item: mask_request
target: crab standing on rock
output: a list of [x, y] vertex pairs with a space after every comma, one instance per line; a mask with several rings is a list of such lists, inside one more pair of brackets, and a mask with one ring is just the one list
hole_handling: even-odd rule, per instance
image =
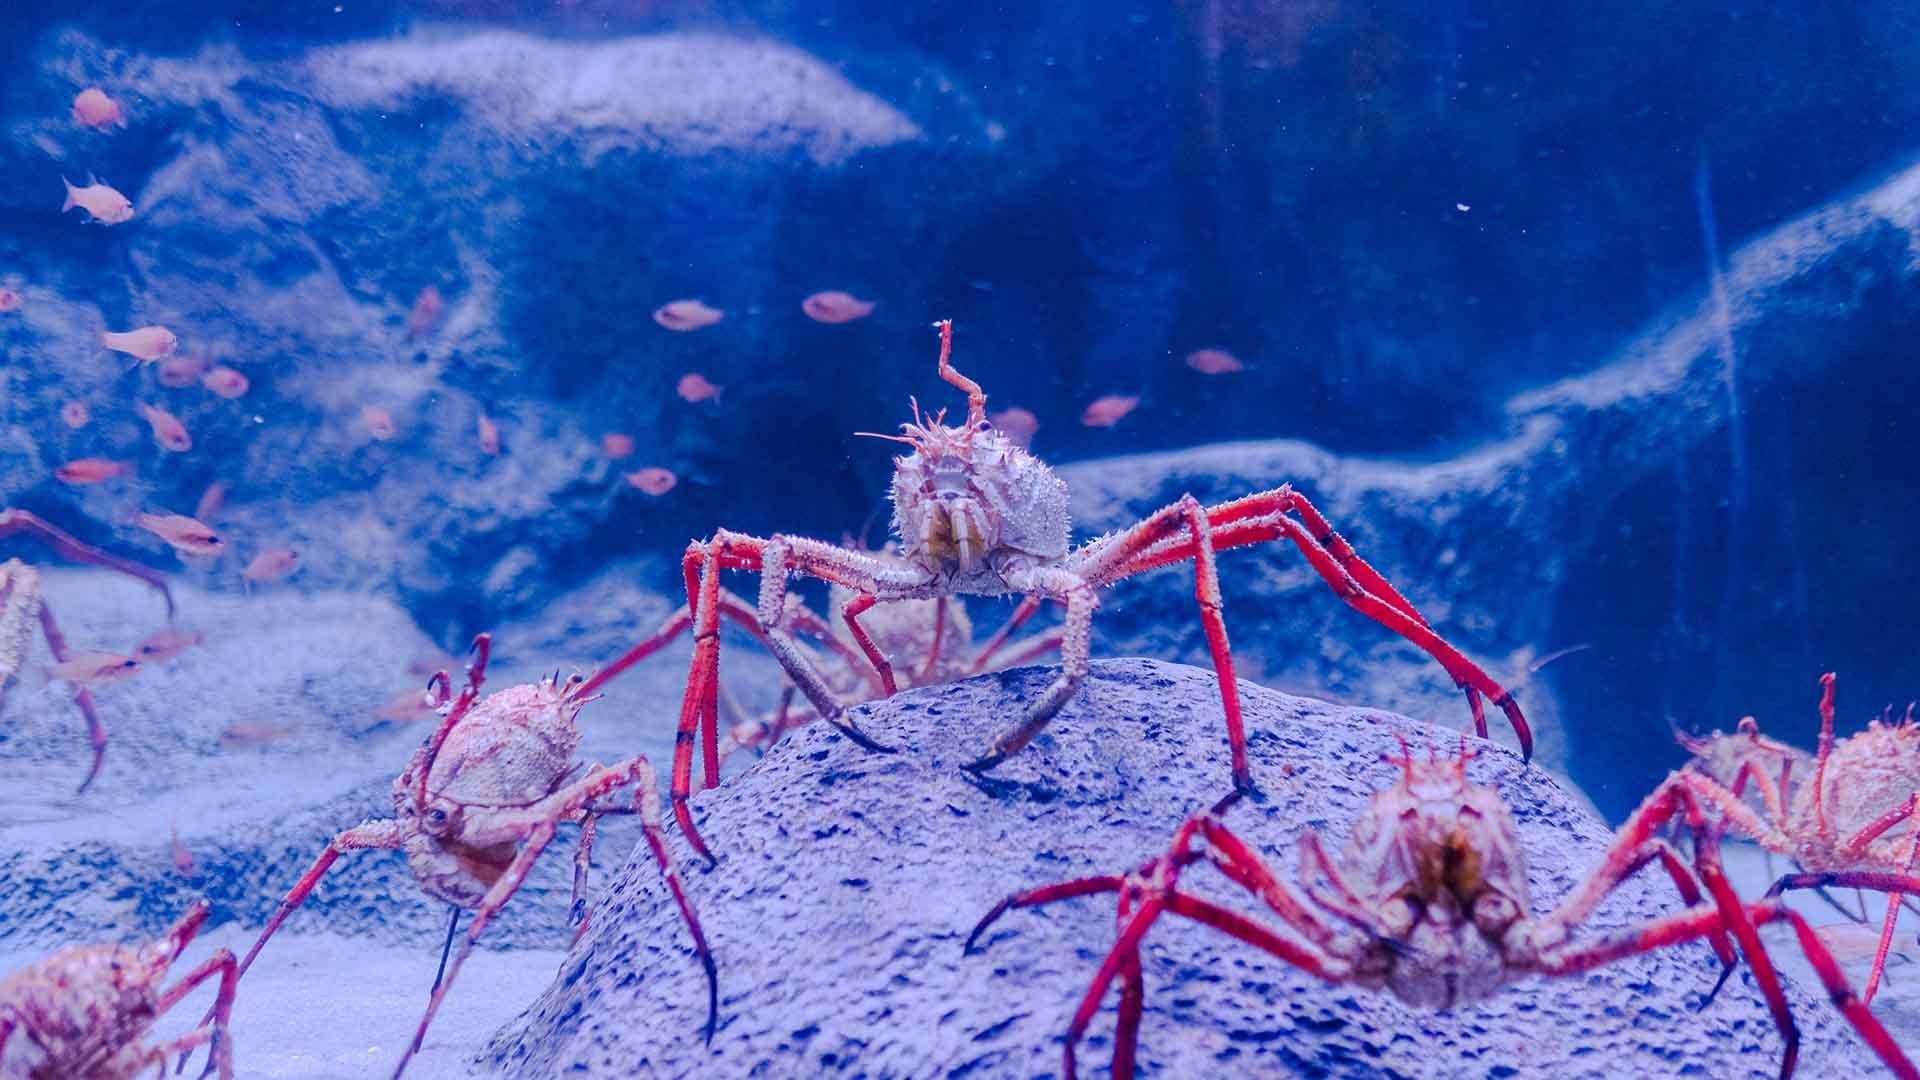
[[[1106, 892], [1119, 895], [1118, 935], [1070, 1021], [1065, 1052], [1064, 1075], [1075, 1076], [1075, 1049], [1116, 977], [1122, 983], [1112, 1068], [1115, 1080], [1131, 1078], [1144, 1000], [1140, 944], [1157, 919], [1168, 913], [1195, 920], [1326, 981], [1387, 991], [1412, 1007], [1446, 1009], [1487, 999], [1507, 984], [1533, 975], [1572, 976], [1647, 951], [1706, 937], [1727, 971], [1735, 960], [1728, 933], [1740, 943], [1786, 1044], [1781, 1077], [1794, 1072], [1799, 1040], [1781, 984], [1755, 930], [1761, 924], [1787, 920], [1836, 1006], [1880, 1058], [1903, 1080], [1920, 1080], [1920, 1073], [1850, 987], [1824, 944], [1802, 917], [1776, 900], [1743, 906], [1719, 865], [1718, 835], [1691, 786], [1666, 786], [1617, 832], [1602, 865], [1546, 915], [1533, 915], [1526, 862], [1508, 806], [1496, 790], [1467, 780], [1465, 746], [1457, 759], [1418, 761], [1402, 745], [1402, 775], [1392, 787], [1375, 794], [1355, 824], [1342, 860], [1336, 863], [1310, 830], [1300, 838], [1298, 857], [1305, 901], [1220, 820], [1236, 795], [1181, 825], [1165, 853], [1126, 873], [1063, 882], [1009, 895], [983, 918], [966, 941], [967, 952], [1005, 911]], [[1668, 873], [1689, 909], [1596, 940], [1576, 943], [1574, 934], [1612, 890], [1657, 859]], [[1203, 897], [1182, 882], [1182, 873], [1196, 863], [1207, 863], [1261, 901], [1286, 926], [1283, 934]], [[1678, 817], [1693, 829], [1697, 878], [1656, 832]], [[1712, 903], [1702, 903], [1703, 881]]]
[[[70, 659], [66, 641], [40, 591], [40, 578], [34, 567], [15, 557], [0, 563], [0, 704], [25, 660], [35, 621], [57, 663]], [[17, 533], [33, 536], [70, 561], [99, 566], [135, 577], [158, 590], [165, 601], [169, 620], [174, 616], [173, 598], [161, 573], [90, 546], [27, 511], [0, 508], [0, 540]], [[85, 685], [76, 685], [73, 697], [85, 720], [92, 749], [92, 765], [77, 790], [84, 792], [101, 771], [108, 735], [95, 710], [91, 693]]]
[[[580, 742], [575, 716], [592, 697], [582, 676], [517, 686], [479, 698], [490, 647], [489, 635], [476, 637], [464, 691], [449, 703], [449, 675], [439, 671], [428, 684], [445, 716], [393, 785], [394, 818], [369, 821], [339, 834], [286, 896], [239, 966], [242, 975], [280, 925], [304, 901], [342, 852], [367, 849], [402, 850], [421, 889], [454, 907], [448, 945], [462, 908], [476, 912], [456, 953], [437, 981], [411, 1044], [393, 1072], [400, 1077], [487, 923], [513, 897], [563, 821], [580, 823], [582, 830], [574, 877], [574, 919], [585, 927], [585, 880], [597, 818], [611, 814], [638, 814], [647, 842], [685, 921], [708, 981], [708, 1040], [716, 1024], [718, 997], [714, 964], [694, 910], [686, 897], [665, 847], [656, 774], [643, 756], [612, 765], [583, 766], [573, 758]], [[622, 788], [632, 788], [631, 807], [605, 800]]]
[[[226, 1032], [239, 976], [233, 953], [221, 948], [163, 992], [165, 977], [208, 917], [209, 904], [198, 900], [159, 940], [140, 946], [91, 945], [66, 948], [0, 981], [0, 1076], [12, 1080], [128, 1080], [152, 1068], [164, 1071], [165, 1059], [211, 1041], [212, 1068], [222, 1080], [233, 1080], [232, 1043]], [[220, 981], [210, 1019], [186, 1034], [156, 1046], [142, 1046], [141, 1039], [157, 1020], [206, 980], [217, 975]]]
[[1432, 629], [1418, 611], [1358, 555], [1305, 498], [1287, 485], [1204, 509], [1190, 494], [1131, 527], [1070, 550], [1067, 490], [1056, 473], [986, 421], [984, 391], [951, 366], [951, 321], [941, 321], [938, 373], [968, 396], [967, 421], [957, 428], [943, 425], [944, 412], [903, 424], [899, 436], [876, 436], [904, 443], [912, 452], [896, 459], [892, 495], [900, 559], [886, 559], [800, 536], [755, 537], [723, 530], [689, 546], [682, 561], [689, 606], [694, 613], [696, 644], [678, 730], [672, 795], [675, 817], [695, 850], [711, 859], [688, 811], [692, 740], [702, 734], [706, 784], [718, 783], [718, 666], [719, 572], [730, 569], [760, 571], [758, 613], [767, 645], [820, 717], [870, 749], [879, 749], [845, 719], [846, 707], [782, 625], [790, 573], [817, 577], [852, 593], [841, 615], [890, 695], [897, 686], [892, 667], [859, 618], [877, 604], [968, 595], [1025, 597], [1016, 621], [1046, 600], [1063, 603], [1062, 670], [1040, 697], [967, 768], [983, 774], [1026, 746], [1072, 697], [1088, 673], [1091, 624], [1099, 590], [1134, 574], [1177, 562], [1194, 562], [1196, 600], [1219, 681], [1236, 790], [1254, 791], [1215, 564], [1216, 550], [1281, 539], [1292, 542], [1341, 599], [1429, 652], [1466, 693], [1479, 735], [1486, 735], [1482, 694], [1506, 712], [1525, 754], [1531, 751], [1531, 733], [1513, 697]]

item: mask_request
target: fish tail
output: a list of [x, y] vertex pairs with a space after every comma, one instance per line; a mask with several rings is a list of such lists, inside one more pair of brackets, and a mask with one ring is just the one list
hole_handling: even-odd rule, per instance
[[62, 174], [62, 179], [66, 195], [61, 210], [62, 214], [78, 205], [74, 197], [76, 190], [75, 186]]

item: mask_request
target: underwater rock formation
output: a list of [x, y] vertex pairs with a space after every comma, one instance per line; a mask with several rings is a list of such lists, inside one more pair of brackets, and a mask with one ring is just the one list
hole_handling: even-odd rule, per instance
[[[1111, 897], [1010, 913], [992, 929], [984, 954], [961, 955], [968, 929], [1007, 892], [1081, 875], [1118, 872], [1162, 851], [1173, 827], [1228, 786], [1216, 684], [1207, 672], [1152, 660], [1098, 661], [1086, 686], [1035, 744], [1002, 766], [990, 791], [967, 782], [959, 767], [1052, 676], [1048, 668], [1027, 668], [903, 694], [852, 714], [865, 731], [903, 749], [894, 755], [867, 754], [821, 724], [795, 734], [749, 771], [695, 800], [696, 818], [721, 859], [716, 870], [683, 869], [720, 967], [722, 1023], [710, 1049], [702, 1044], [703, 983], [670, 900], [644, 851], [623, 870], [547, 994], [494, 1041], [490, 1062], [519, 1076], [746, 1075], [1055, 1075], [1067, 1022], [1115, 932]], [[1463, 1060], [1489, 1075], [1773, 1077], [1781, 1049], [1759, 997], [1738, 978], [1711, 1006], [1693, 1011], [1719, 970], [1704, 943], [1659, 952], [1576, 979], [1526, 981], [1484, 1004], [1440, 1014], [1414, 1012], [1379, 994], [1324, 985], [1212, 933], [1167, 921], [1149, 938], [1141, 1063], [1167, 1075], [1458, 1076]], [[1266, 801], [1234, 808], [1228, 821], [1287, 873], [1295, 835], [1310, 825], [1337, 843], [1374, 789], [1392, 782], [1396, 766], [1380, 761], [1399, 736], [1452, 751], [1458, 736], [1387, 713], [1329, 705], [1243, 684], [1254, 770]], [[1478, 782], [1498, 781], [1518, 820], [1537, 908], [1555, 901], [1593, 866], [1610, 834], [1556, 785], [1509, 753], [1488, 748], [1468, 768]], [[1876, 1067], [1821, 995], [1792, 991], [1808, 1076]], [[1594, 931], [1675, 910], [1670, 885], [1650, 874], [1621, 888], [1593, 918]], [[1095, 1021], [1082, 1063], [1104, 1063], [1113, 1022], [1111, 1002]], [[1244, 894], [1208, 883], [1206, 893], [1249, 911]]]

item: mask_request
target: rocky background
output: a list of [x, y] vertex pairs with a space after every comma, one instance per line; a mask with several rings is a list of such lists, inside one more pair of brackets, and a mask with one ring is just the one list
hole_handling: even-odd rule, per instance
[[[604, 661], [676, 603], [680, 546], [718, 526], [880, 540], [890, 447], [854, 437], [955, 399], [933, 376], [932, 318], [956, 319], [956, 359], [1003, 406], [1037, 414], [1036, 451], [1064, 469], [1082, 535], [1121, 527], [1187, 490], [1211, 501], [1294, 481], [1460, 646], [1521, 695], [1540, 732], [1540, 757], [1617, 820], [1680, 758], [1669, 728], [1725, 728], [1752, 712], [1771, 734], [1811, 746], [1818, 673], [1839, 671], [1843, 731], [1916, 695], [1909, 430], [1916, 416], [1920, 173], [1911, 163], [1920, 18], [1891, 2], [1741, 11], [1649, 3], [1488, 13], [1448, 4], [1187, 0], [1001, 11], [980, 4], [689, 0], [425, 0], [400, 4], [21, 0], [0, 13], [0, 282], [22, 299], [0, 322], [0, 499], [170, 573], [207, 645], [100, 696], [115, 741], [101, 784], [74, 799], [86, 752], [78, 718], [36, 654], [0, 713], [0, 879], [31, 904], [0, 904], [0, 939], [18, 947], [163, 925], [188, 894], [213, 891], [222, 916], [253, 922], [329, 834], [380, 808], [416, 731], [370, 714], [419, 679], [406, 663], [498, 631], [505, 679]], [[1228, 618], [1244, 678], [1458, 725], [1466, 710], [1436, 666], [1343, 606], [1290, 551], [1226, 555]], [[1096, 655], [1203, 659], [1188, 577], [1168, 569], [1113, 591], [1097, 623]], [[595, 756], [666, 750], [683, 651], [634, 672], [584, 721]], [[144, 590], [83, 573], [54, 576], [46, 593], [79, 647], [125, 649], [162, 621]], [[316, 897], [316, 914], [417, 943], [432, 940], [439, 916], [375, 861]], [[98, 333], [153, 323], [252, 383], [231, 401], [97, 347]], [[186, 563], [128, 522], [137, 510], [189, 511], [212, 482], [227, 486], [225, 559]], [[58, 213], [61, 180], [91, 173], [129, 195], [137, 217], [108, 228]], [[502, 942], [553, 945], [563, 878], [551, 876], [499, 930]], [[825, 288], [876, 299], [870, 318], [830, 327], [802, 315], [800, 298]], [[730, 649], [729, 685], [751, 705], [771, 701], [772, 675], [750, 647]], [[88, 85], [123, 102], [126, 128], [92, 132], [67, 114]], [[649, 314], [683, 296], [726, 311], [716, 326], [676, 335]], [[239, 573], [255, 552], [299, 550], [297, 575], [247, 592]], [[193, 435], [190, 452], [158, 449], [138, 402], [171, 410]], [[53, 470], [83, 456], [128, 462], [132, 475], [76, 488]], [[1139, 409], [1108, 429], [1079, 422], [1089, 401], [1138, 394]], [[1208, 377], [1181, 363], [1196, 348], [1228, 349], [1247, 370]], [[640, 465], [672, 468], [679, 485], [655, 498], [621, 481]], [[199, 861], [198, 878], [170, 874], [169, 821]], [[251, 748], [221, 734], [256, 722], [293, 728]], [[688, 371], [725, 389], [698, 405], [674, 393]], [[396, 438], [376, 441], [359, 416], [371, 404], [394, 416]], [[428, 286], [445, 307], [424, 333], [407, 324]], [[609, 462], [606, 433], [631, 435], [634, 455]], [[38, 547], [4, 540], [0, 554], [51, 563]], [[500, 453], [480, 447], [480, 416], [499, 425]], [[93, 420], [73, 431], [59, 412], [77, 400]]]

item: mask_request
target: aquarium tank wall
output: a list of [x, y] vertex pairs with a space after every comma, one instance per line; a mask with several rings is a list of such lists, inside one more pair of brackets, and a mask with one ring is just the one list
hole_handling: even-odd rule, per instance
[[0, 28], [0, 1077], [128, 1077], [156, 1067], [244, 1077], [853, 1076], [1920, 1076], [1920, 854], [1920, 607], [1911, 429], [1920, 413], [1920, 15], [1909, 5], [1493, 5], [1322, 0], [1128, 0], [1017, 5], [855, 0], [12, 0]]

